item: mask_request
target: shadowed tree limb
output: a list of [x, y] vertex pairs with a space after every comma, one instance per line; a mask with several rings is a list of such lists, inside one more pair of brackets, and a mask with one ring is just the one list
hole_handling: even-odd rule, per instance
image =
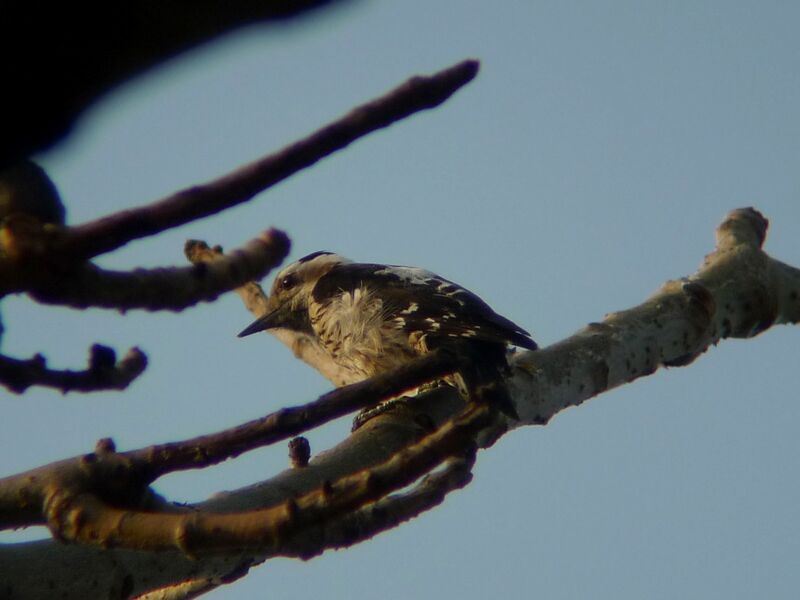
[[76, 308], [97, 307], [122, 310], [135, 309], [179, 311], [201, 302], [215, 300], [220, 294], [240, 286], [254, 277], [263, 277], [282, 262], [289, 252], [290, 241], [282, 231], [271, 229], [216, 263], [189, 267], [138, 269], [128, 272], [104, 270], [90, 263], [84, 263], [71, 268], [34, 272], [26, 288], [27, 294], [43, 303], [64, 305]]
[[[472, 480], [472, 470], [475, 460], [475, 452], [463, 457], [454, 457], [445, 461], [442, 469], [426, 476], [406, 492], [391, 495], [341, 517], [307, 528], [287, 541], [284, 556], [298, 557], [307, 560], [321, 553], [324, 547], [342, 549], [355, 545], [416, 517], [442, 503], [448, 494], [464, 487]], [[183, 596], [184, 592], [198, 590], [203, 593], [246, 575], [254, 563], [236, 571], [223, 581], [207, 577], [186, 581], [158, 592], [167, 596], [144, 594], [138, 600], [157, 600], [165, 597], [187, 598], [196, 596], [191, 595]], [[327, 540], [323, 546], [320, 540]]]
[[71, 391], [84, 392], [91, 392], [110, 389], [123, 390], [146, 369], [147, 357], [137, 348], [132, 348], [121, 360], [117, 361], [115, 353], [111, 348], [96, 344], [91, 347], [88, 369], [82, 371], [64, 370], [54, 370], [47, 368], [45, 357], [39, 354], [30, 359], [22, 360], [0, 355], [0, 383], [12, 392], [22, 394], [32, 385], [54, 388], [66, 393]]
[[[52, 486], [59, 486], [69, 480], [70, 495], [95, 494], [104, 499], [109, 494], [130, 499], [148, 495], [147, 486], [160, 477], [179, 470], [204, 468], [237, 456], [245, 452], [281, 441], [364, 407], [372, 406], [383, 399], [394, 396], [451, 372], [458, 366], [458, 359], [445, 352], [436, 352], [418, 359], [393, 372], [326, 393], [315, 401], [301, 406], [286, 408], [266, 416], [226, 430], [182, 441], [147, 447], [143, 449], [117, 453], [111, 440], [101, 440], [94, 453], [58, 462], [0, 480], [0, 529], [45, 523]], [[20, 497], [25, 497], [25, 517], [20, 517]], [[109, 492], [107, 484], [113, 472], [114, 490]]]
[[[261, 278], [282, 261], [288, 253], [290, 244], [285, 234], [276, 230], [270, 230], [240, 249], [211, 264], [197, 264], [191, 267], [164, 269], [138, 269], [131, 272], [115, 272], [101, 269], [90, 263], [74, 265], [54, 265], [48, 259], [50, 252], [37, 243], [6, 245], [20, 251], [24, 247], [32, 250], [32, 256], [23, 252], [1, 260], [2, 266], [12, 272], [5, 284], [13, 282], [37, 301], [79, 308], [92, 306], [122, 310], [141, 308], [152, 310], [181, 310], [202, 301], [210, 301], [222, 293], [239, 286], [255, 277]], [[22, 393], [32, 385], [59, 389], [63, 392], [73, 391], [90, 392], [126, 388], [147, 366], [146, 356], [138, 349], [133, 349], [117, 364], [113, 350], [96, 344], [91, 351], [89, 368], [83, 371], [47, 369], [45, 356], [39, 354], [26, 361], [0, 355], [0, 383], [15, 393]], [[43, 233], [47, 231], [37, 226], [34, 230]]]
[[124, 211], [71, 228], [59, 243], [60, 253], [79, 259], [88, 259], [118, 248], [133, 240], [153, 235], [188, 222], [211, 215], [249, 200], [257, 194], [369, 133], [388, 126], [419, 111], [436, 107], [474, 78], [478, 71], [479, 63], [474, 60], [467, 60], [430, 76], [416, 76], [385, 95], [358, 107], [309, 136], [273, 154], [260, 159], [216, 180], [180, 191], [164, 199], [145, 206]]
[[389, 495], [374, 503], [349, 513], [338, 519], [331, 520], [294, 536], [287, 544], [284, 555], [295, 556], [306, 560], [328, 549], [339, 549], [349, 547], [395, 527], [441, 504], [449, 493], [462, 488], [471, 483], [476, 454], [471, 452], [463, 457], [454, 457], [447, 460], [442, 469], [427, 475], [407, 492]]
[[414, 482], [450, 457], [474, 452], [474, 436], [491, 420], [489, 407], [472, 405], [459, 416], [424, 438], [392, 456], [385, 462], [369, 469], [325, 483], [321, 488], [277, 506], [239, 513], [214, 513], [207, 511], [162, 512], [120, 509], [103, 502], [92, 494], [76, 493], [69, 489], [58, 490], [48, 498], [48, 526], [57, 538], [74, 542], [159, 551], [176, 548], [193, 557], [207, 554], [246, 549], [283, 553], [288, 540], [308, 528], [338, 517]]
[[285, 408], [266, 416], [224, 431], [179, 442], [159, 445], [123, 454], [134, 464], [138, 466], [150, 481], [169, 473], [179, 470], [203, 468], [237, 456], [245, 452], [290, 438], [362, 408], [373, 406], [382, 400], [400, 395], [404, 392], [453, 372], [459, 364], [458, 358], [446, 352], [436, 352], [413, 361], [392, 372], [328, 392], [311, 403], [294, 407]]

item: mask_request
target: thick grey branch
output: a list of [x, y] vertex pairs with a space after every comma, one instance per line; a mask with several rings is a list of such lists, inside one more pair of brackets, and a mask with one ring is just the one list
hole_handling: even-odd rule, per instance
[[509, 383], [523, 424], [543, 424], [563, 409], [577, 405], [598, 394], [652, 373], [661, 366], [685, 366], [725, 338], [747, 338], [759, 334], [774, 324], [796, 324], [800, 318], [800, 271], [768, 256], [761, 248], [767, 229], [767, 220], [753, 208], [733, 210], [717, 229], [717, 244], [714, 252], [706, 256], [698, 272], [686, 278], [667, 282], [655, 295], [637, 307], [608, 315], [601, 323], [592, 323], [574, 335], [540, 352], [519, 354], [512, 360], [513, 376]]

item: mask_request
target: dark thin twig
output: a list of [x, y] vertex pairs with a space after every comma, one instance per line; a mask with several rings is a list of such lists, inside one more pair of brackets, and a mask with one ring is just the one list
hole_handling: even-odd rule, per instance
[[90, 263], [81, 264], [63, 272], [55, 271], [41, 281], [34, 281], [26, 291], [37, 301], [80, 308], [97, 307], [114, 309], [181, 310], [203, 301], [213, 300], [221, 294], [254, 279], [261, 279], [272, 269], [281, 263], [289, 251], [290, 243], [286, 234], [277, 230], [269, 230], [243, 247], [214, 262], [179, 268], [138, 269], [128, 272], [104, 270]]
[[47, 368], [45, 357], [39, 354], [28, 360], [22, 360], [0, 355], [0, 383], [14, 393], [22, 393], [32, 385], [54, 388], [66, 393], [70, 391], [89, 392], [114, 389], [123, 390], [146, 369], [147, 361], [146, 356], [137, 348], [133, 348], [120, 361], [116, 361], [116, 356], [112, 349], [97, 344], [91, 347], [88, 369], [82, 371], [64, 370], [52, 370]]
[[344, 116], [307, 137], [273, 154], [256, 161], [214, 181], [186, 189], [149, 205], [124, 211], [72, 228], [60, 243], [60, 252], [76, 258], [87, 259], [114, 250], [133, 240], [156, 234], [168, 229], [211, 215], [251, 199], [253, 196], [369, 133], [389, 125], [418, 111], [435, 107], [445, 101], [456, 91], [475, 77], [480, 64], [474, 60], [468, 60], [430, 76], [414, 77], [382, 97], [354, 109]]
[[312, 402], [304, 405], [286, 408], [266, 416], [227, 430], [178, 442], [155, 446], [125, 453], [126, 457], [133, 461], [138, 461], [148, 480], [152, 481], [167, 473], [179, 470], [203, 468], [237, 456], [247, 451], [292, 437], [359, 409], [376, 404], [380, 400], [395, 396], [425, 383], [453, 372], [457, 369], [460, 359], [454, 355], [440, 350], [415, 360], [392, 372], [328, 392]]
[[286, 554], [299, 556], [308, 559], [328, 549], [339, 549], [349, 547], [369, 539], [382, 532], [393, 528], [441, 504], [448, 494], [464, 487], [472, 481], [472, 470], [477, 456], [473, 451], [461, 456], [453, 456], [445, 462], [442, 469], [427, 475], [406, 492], [388, 495], [375, 502], [325, 524], [321, 531], [311, 528], [302, 532], [289, 542]]

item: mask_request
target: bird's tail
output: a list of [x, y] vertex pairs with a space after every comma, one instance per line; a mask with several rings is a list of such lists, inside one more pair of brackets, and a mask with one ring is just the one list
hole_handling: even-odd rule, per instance
[[454, 378], [461, 395], [467, 400], [488, 405], [495, 408], [507, 416], [515, 420], [519, 420], [519, 416], [506, 386], [505, 381], [510, 372], [506, 356], [507, 352], [505, 345], [486, 342], [470, 341], [459, 346], [457, 350], [466, 359], [465, 364]]

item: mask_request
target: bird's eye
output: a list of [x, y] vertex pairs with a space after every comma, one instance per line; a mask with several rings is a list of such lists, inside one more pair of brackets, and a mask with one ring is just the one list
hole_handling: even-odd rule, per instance
[[293, 288], [297, 283], [297, 278], [293, 273], [284, 277], [280, 282], [280, 288], [283, 290], [287, 290]]

